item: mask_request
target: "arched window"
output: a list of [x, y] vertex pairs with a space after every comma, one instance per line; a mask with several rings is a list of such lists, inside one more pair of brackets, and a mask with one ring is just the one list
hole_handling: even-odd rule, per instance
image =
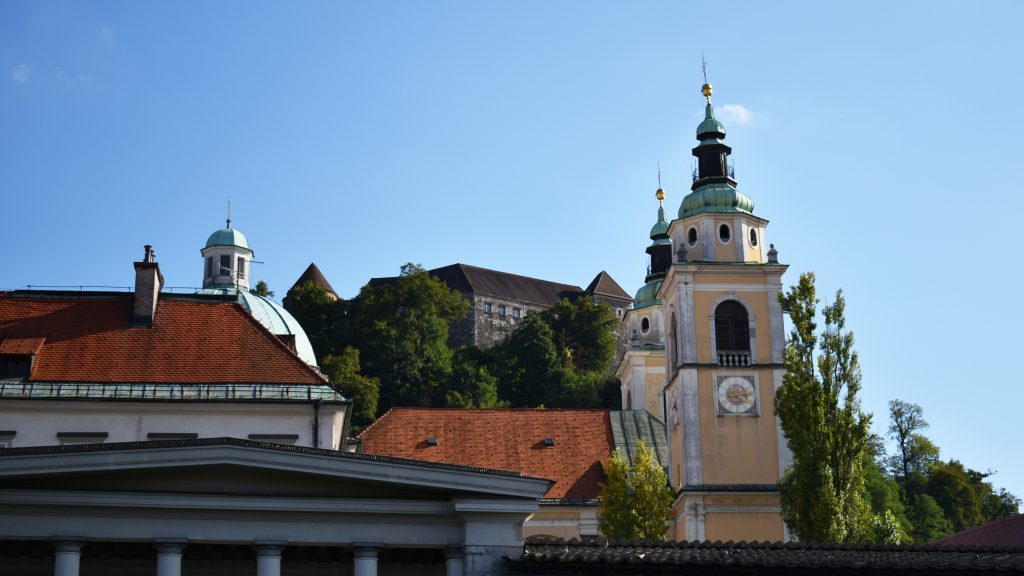
[[750, 351], [748, 315], [746, 308], [738, 302], [733, 300], [728, 300], [718, 305], [715, 311], [715, 321], [716, 343], [718, 351]]
[[649, 332], [650, 328], [650, 322], [648, 318], [644, 317], [641, 321], [641, 331], [645, 334]]

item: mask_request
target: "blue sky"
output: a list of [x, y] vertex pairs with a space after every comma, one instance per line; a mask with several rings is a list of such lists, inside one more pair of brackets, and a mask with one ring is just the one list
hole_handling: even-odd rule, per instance
[[143, 244], [153, 244], [168, 286], [189, 287], [202, 283], [199, 250], [210, 233], [223, 225], [230, 195], [234, 225], [247, 235], [259, 261], [253, 272], [281, 295], [313, 260], [342, 295], [353, 296], [369, 277], [394, 275], [407, 260], [433, 267], [460, 262], [584, 286], [604, 269], [632, 293], [643, 283], [648, 230], [655, 220], [658, 162], [672, 215], [688, 188], [695, 128], [701, 116], [701, 53], [706, 57], [720, 119], [726, 124], [741, 191], [752, 197], [793, 283], [802, 271], [815, 271], [823, 297], [843, 288], [864, 371], [863, 408], [874, 413], [874, 431], [885, 433], [888, 400], [898, 398], [923, 405], [930, 435], [944, 453], [978, 469], [998, 471], [991, 481], [1024, 497], [1020, 417], [1022, 377], [1016, 363], [1024, 315], [1017, 301], [1021, 233], [1006, 214], [1017, 208], [1024, 115], [1020, 102], [1023, 5], [1015, 2], [514, 2], [0, 2], [0, 174], [6, 242], [0, 244], [0, 290], [35, 285], [130, 286]]

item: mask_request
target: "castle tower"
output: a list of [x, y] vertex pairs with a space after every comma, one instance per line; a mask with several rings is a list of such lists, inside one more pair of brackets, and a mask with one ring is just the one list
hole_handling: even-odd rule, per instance
[[646, 250], [649, 257], [648, 273], [643, 287], [638, 290], [633, 302], [633, 307], [626, 312], [624, 323], [628, 337], [628, 345], [615, 373], [621, 383], [622, 405], [624, 410], [645, 410], [661, 419], [665, 419], [662, 390], [665, 380], [665, 337], [663, 307], [657, 295], [671, 263], [672, 247], [668, 232], [669, 226], [666, 220], [663, 203], [665, 196], [664, 190], [660, 187], [655, 194], [659, 202], [658, 219], [650, 231], [651, 243]]
[[658, 293], [667, 329], [664, 400], [671, 447], [670, 480], [678, 495], [673, 507], [675, 538], [689, 540], [782, 540], [786, 538], [776, 484], [791, 459], [774, 410], [774, 394], [782, 382], [784, 334], [782, 311], [777, 298], [787, 266], [778, 264], [774, 249], [768, 250], [763, 236], [768, 221], [753, 214], [754, 202], [739, 191], [728, 158], [732, 150], [724, 143], [725, 128], [715, 117], [711, 101], [712, 87], [706, 83], [701, 90], [707, 100], [705, 117], [697, 129], [698, 146], [692, 150], [698, 164], [691, 189], [667, 231], [675, 251]]
[[252, 261], [254, 253], [249, 247], [245, 236], [239, 231], [231, 228], [231, 219], [227, 219], [226, 228], [218, 230], [211, 234], [201, 252], [204, 259], [204, 271], [203, 288], [237, 288], [249, 291], [249, 265]]

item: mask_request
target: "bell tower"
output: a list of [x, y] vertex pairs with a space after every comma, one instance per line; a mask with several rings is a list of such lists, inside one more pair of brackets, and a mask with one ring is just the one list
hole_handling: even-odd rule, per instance
[[698, 144], [691, 152], [698, 159], [691, 186], [667, 232], [674, 252], [657, 294], [666, 328], [664, 403], [671, 447], [670, 481], [677, 494], [673, 509], [675, 538], [689, 540], [785, 540], [776, 484], [791, 459], [774, 410], [774, 391], [782, 384], [784, 335], [783, 316], [777, 298], [787, 266], [778, 263], [775, 249], [766, 247], [764, 234], [768, 221], [754, 214], [754, 201], [738, 191], [724, 125], [714, 117], [711, 84], [702, 85], [706, 115], [695, 131]]

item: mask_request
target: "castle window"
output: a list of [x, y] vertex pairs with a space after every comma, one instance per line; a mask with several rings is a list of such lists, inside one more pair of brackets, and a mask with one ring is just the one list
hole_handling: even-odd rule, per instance
[[489, 303], [485, 303], [484, 307], [485, 309], [485, 313], [489, 313], [487, 314], [493, 313], [493, 307], [492, 303], [487, 302]]
[[750, 351], [748, 314], [746, 308], [741, 304], [733, 300], [728, 300], [719, 304], [715, 311], [716, 348], [720, 351]]
[[520, 308], [516, 307], [517, 308], [513, 308], [513, 318], [517, 319], [521, 317], [521, 312]]
[[719, 228], [719, 238], [721, 242], [726, 243], [730, 242], [731, 236], [731, 230], [728, 225], [723, 223]]
[[499, 315], [502, 316], [506, 316], [507, 314], [507, 307], [503, 305], [499, 305]]
[[647, 334], [650, 330], [650, 323], [649, 318], [645, 317], [641, 320], [641, 329], [642, 333]]
[[698, 235], [697, 231], [695, 227], [690, 227], [688, 233], [688, 242], [691, 247], [696, 245], [698, 239]]

